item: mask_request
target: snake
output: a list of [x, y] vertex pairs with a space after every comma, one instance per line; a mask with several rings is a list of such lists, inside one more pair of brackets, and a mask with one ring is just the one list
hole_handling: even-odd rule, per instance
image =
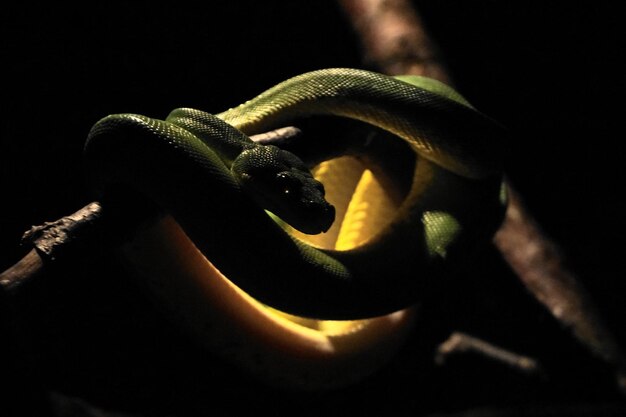
[[[359, 69], [335, 68], [307, 72], [284, 81], [242, 104], [216, 114], [188, 108], [175, 109], [164, 120], [131, 113], [109, 115], [91, 127], [84, 149], [86, 164], [94, 188], [105, 197], [117, 188], [130, 189], [150, 200], [174, 218], [199, 251], [228, 279], [259, 302], [290, 314], [307, 317], [339, 320], [358, 319], [388, 314], [415, 304], [448, 276], [458, 274], [471, 267], [472, 255], [489, 240], [502, 219], [504, 203], [502, 185], [507, 132], [501, 125], [474, 108], [451, 87], [424, 77], [394, 77]], [[306, 155], [298, 155], [287, 149], [290, 145], [254, 142], [250, 136], [290, 124], [317, 119], [345, 120], [371, 129], [382, 138], [393, 137], [408, 147], [415, 156], [407, 192], [385, 229], [358, 247], [342, 250], [318, 247], [289, 232], [289, 226], [306, 234], [324, 233], [332, 225], [336, 210], [326, 201], [324, 186], [312, 176]], [[328, 132], [322, 131], [305, 140], [307, 149], [323, 149], [311, 160], [368, 152], [369, 136], [357, 142], [343, 140], [343, 133], [333, 135], [331, 123]], [[377, 158], [392, 167], [397, 164], [392, 153], [387, 154], [383, 147]]]

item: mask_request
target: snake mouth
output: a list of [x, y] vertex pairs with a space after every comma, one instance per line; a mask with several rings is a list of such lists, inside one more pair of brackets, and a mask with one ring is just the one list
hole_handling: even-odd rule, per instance
[[317, 235], [327, 232], [334, 224], [336, 211], [333, 205], [326, 203], [322, 205], [316, 203], [308, 206], [302, 206], [296, 210], [295, 214], [290, 211], [285, 211], [283, 206], [280, 210], [273, 210], [266, 204], [266, 210], [275, 216], [282, 223], [286, 223], [289, 227], [289, 229], [304, 236]]

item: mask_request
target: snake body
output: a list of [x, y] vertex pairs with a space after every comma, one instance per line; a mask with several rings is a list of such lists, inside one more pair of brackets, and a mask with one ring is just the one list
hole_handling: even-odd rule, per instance
[[[285, 81], [244, 104], [213, 116], [195, 109], [176, 109], [165, 121], [132, 114], [111, 115], [94, 124], [84, 148], [89, 169], [96, 186], [105, 193], [120, 184], [134, 189], [171, 213], [199, 250], [229, 279], [263, 303], [291, 313], [311, 317], [341, 319], [368, 317], [399, 310], [418, 301], [435, 282], [468, 264], [474, 249], [488, 240], [502, 218], [501, 171], [505, 132], [499, 125], [467, 104], [454, 90], [424, 78], [404, 80], [362, 70], [330, 69], [307, 73]], [[332, 210], [323, 198], [323, 188], [316, 184], [298, 157], [253, 142], [247, 137], [312, 115], [333, 116], [358, 120], [402, 138], [418, 155], [409, 192], [388, 228], [363, 245], [347, 251], [318, 249], [287, 233], [264, 209], [268, 210], [309, 234], [324, 231], [332, 220]], [[273, 205], [263, 195], [253, 196], [257, 177], [272, 172], [268, 177], [289, 183], [302, 182], [304, 191], [298, 190], [303, 198]], [[238, 169], [251, 185], [232, 173]], [[262, 191], [274, 187], [263, 182]]]

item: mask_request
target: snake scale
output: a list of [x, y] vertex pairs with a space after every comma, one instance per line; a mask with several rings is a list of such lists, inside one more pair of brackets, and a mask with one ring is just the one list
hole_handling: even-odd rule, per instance
[[[327, 69], [302, 74], [279, 84], [247, 102], [215, 115], [192, 109], [176, 109], [164, 121], [130, 113], [107, 116], [93, 126], [84, 149], [88, 168], [96, 188], [105, 194], [121, 184], [146, 196], [173, 216], [198, 249], [230, 280], [261, 302], [290, 313], [315, 318], [352, 319], [386, 314], [414, 304], [441, 280], [469, 265], [475, 250], [490, 239], [503, 215], [502, 168], [507, 134], [501, 126], [472, 107], [452, 89], [430, 79], [418, 77], [392, 77], [357, 69]], [[326, 116], [353, 119], [402, 139], [417, 155], [409, 191], [388, 227], [363, 245], [344, 251], [317, 248], [288, 233], [279, 219], [306, 233], [321, 233], [329, 228], [335, 212], [324, 198], [324, 188], [311, 175], [302, 159], [276, 145], [258, 145], [249, 136], [315, 116]], [[341, 147], [341, 137], [332, 137], [331, 146]]]

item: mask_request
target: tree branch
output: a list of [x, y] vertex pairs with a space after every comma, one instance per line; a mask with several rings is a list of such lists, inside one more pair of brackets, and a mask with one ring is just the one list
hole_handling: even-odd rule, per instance
[[526, 356], [521, 355], [494, 345], [485, 341], [461, 332], [453, 332], [447, 340], [438, 346], [435, 361], [440, 365], [446, 362], [450, 357], [458, 354], [475, 353], [506, 365], [510, 368], [529, 375], [538, 375], [542, 373], [541, 367], [537, 360]]

